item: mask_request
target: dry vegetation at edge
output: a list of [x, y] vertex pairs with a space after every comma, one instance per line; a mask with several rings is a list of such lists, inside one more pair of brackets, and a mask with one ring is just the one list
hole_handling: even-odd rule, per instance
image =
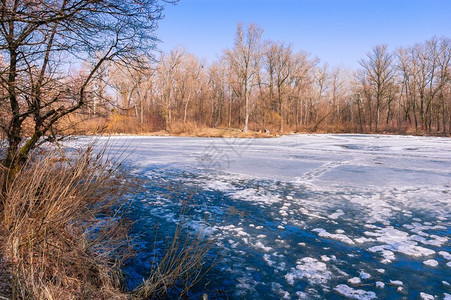
[[[165, 254], [152, 262], [152, 268], [148, 279], [134, 291], [126, 291], [124, 284], [124, 279], [121, 268], [126, 260], [132, 258], [133, 252], [132, 241], [128, 235], [130, 223], [124, 216], [128, 202], [123, 202], [123, 196], [132, 185], [128, 178], [121, 176], [117, 165], [107, 160], [102, 153], [94, 154], [90, 146], [87, 150], [62, 155], [58, 150], [37, 154], [22, 168], [14, 179], [3, 182], [1, 198], [0, 233], [1, 249], [1, 266], [0, 279], [7, 280], [0, 287], [0, 296], [6, 296], [15, 299], [144, 299], [162, 296], [175, 289], [181, 295], [186, 294], [191, 286], [197, 282], [214, 263], [206, 264], [204, 259], [215, 243], [203, 235], [187, 233], [183, 229], [183, 219], [181, 219], [171, 243], [167, 245]], [[2, 168], [0, 175], [4, 180], [8, 176], [6, 168]]]
[[[63, 133], [73, 135], [104, 135], [108, 136], [123, 135], [154, 136], [171, 136], [194, 137], [212, 137], [235, 138], [270, 138], [294, 134], [328, 134], [332, 133], [341, 134], [376, 134], [375, 132], [369, 131], [360, 132], [359, 130], [339, 125], [324, 125], [318, 128], [307, 126], [297, 130], [288, 126], [281, 134], [278, 130], [270, 131], [259, 131], [249, 130], [245, 132], [242, 130], [234, 128], [213, 128], [197, 124], [193, 122], [175, 122], [166, 130], [154, 130], [144, 127], [142, 129], [136, 119], [132, 117], [126, 117], [117, 115], [111, 118], [101, 118], [87, 119], [84, 116], [75, 114], [65, 119], [58, 124], [59, 128]], [[417, 131], [406, 126], [402, 127], [382, 126], [377, 134], [400, 135], [433, 136], [451, 136], [449, 133], [445, 133], [421, 131]]]

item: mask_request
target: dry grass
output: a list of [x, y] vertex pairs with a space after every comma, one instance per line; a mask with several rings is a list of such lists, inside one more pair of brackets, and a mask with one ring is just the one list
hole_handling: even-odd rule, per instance
[[98, 135], [106, 134], [107, 135], [142, 135], [165, 136], [181, 136], [204, 137], [223, 137], [246, 138], [265, 138], [278, 136], [278, 131], [271, 131], [271, 133], [267, 133], [260, 131], [253, 131], [243, 132], [242, 130], [231, 128], [211, 128], [207, 126], [188, 121], [185, 123], [176, 121], [172, 122], [167, 130], [162, 129], [157, 123], [158, 120], [149, 120], [141, 125], [135, 117], [125, 116], [117, 114], [113, 114], [109, 119], [100, 117], [96, 118], [88, 118], [78, 115], [67, 117], [59, 123], [59, 130], [65, 134]]
[[179, 297], [185, 296], [190, 289], [215, 265], [220, 256], [217, 252], [214, 257], [206, 258], [217, 241], [211, 239], [207, 239], [205, 233], [199, 232], [194, 234], [184, 230], [184, 224], [189, 222], [183, 217], [185, 213], [182, 213], [182, 217], [177, 226], [174, 237], [165, 251], [163, 257], [155, 260], [152, 264], [150, 275], [141, 285], [137, 287], [133, 294], [133, 299], [146, 299], [154, 297], [155, 295], [168, 296], [171, 290], [176, 289]]
[[[90, 146], [87, 150], [63, 154], [59, 151], [35, 155], [19, 172], [16, 178], [2, 186], [0, 213], [1, 220], [0, 239], [2, 243], [0, 261], [4, 266], [8, 264], [8, 272], [0, 272], [0, 278], [12, 278], [10, 284], [0, 291], [14, 299], [140, 299], [159, 297], [166, 294], [173, 288], [183, 294], [204, 275], [213, 264], [205, 265], [205, 258], [215, 243], [204, 235], [187, 233], [182, 230], [185, 220], [180, 221], [176, 232], [163, 257], [155, 258], [149, 278], [136, 291], [125, 291], [121, 268], [124, 262], [132, 257], [131, 242], [127, 234], [130, 224], [123, 216], [127, 204], [121, 203], [123, 194], [132, 186], [129, 179], [121, 176], [117, 166], [104, 157], [104, 152], [95, 155]], [[3, 168], [0, 172], [0, 177], [7, 178], [7, 170]]]
[[[177, 121], [170, 122], [168, 130], [161, 129], [164, 127], [164, 120], [156, 116], [150, 117], [148, 115], [146, 121], [141, 125], [135, 116], [125, 116], [115, 113], [108, 118], [102, 117], [91, 118], [88, 116], [76, 115], [66, 118], [59, 123], [59, 130], [65, 134], [84, 135], [135, 135], [205, 137], [254, 138], [265, 138], [297, 133], [315, 133], [319, 134], [328, 133], [377, 133], [370, 129], [368, 125], [363, 126], [363, 131], [361, 131], [359, 125], [355, 123], [345, 122], [331, 122], [327, 119], [323, 119], [317, 124], [303, 125], [298, 127], [289, 124], [285, 124], [283, 133], [279, 131], [279, 125], [280, 117], [276, 114], [268, 118], [272, 121], [263, 127], [255, 124], [251, 124], [251, 128], [261, 128], [257, 131], [250, 130], [247, 132], [234, 128], [213, 128], [206, 125], [190, 121], [185, 122]], [[431, 132], [427, 132], [421, 129], [415, 130], [412, 124], [405, 122], [402, 124], [380, 124], [378, 134], [398, 134], [444, 136], [450, 136], [450, 132], [445, 134], [435, 131]], [[270, 130], [266, 133], [266, 129]]]
[[121, 293], [121, 277], [120, 268], [122, 260], [128, 257], [129, 249], [127, 234], [127, 223], [119, 216], [121, 196], [126, 190], [122, 181], [111, 164], [103, 160], [102, 155], [93, 155], [89, 147], [87, 151], [66, 157], [53, 153], [37, 156], [20, 170], [19, 175], [5, 186], [2, 198], [2, 224], [7, 234], [5, 241], [5, 252], [12, 264], [11, 272], [13, 277], [12, 297], [24, 299], [70, 299], [95, 298], [100, 299], [125, 298], [125, 294]]
[[263, 132], [253, 131], [244, 132], [241, 130], [229, 128], [200, 128], [196, 130], [191, 130], [187, 132], [179, 131], [181, 132], [175, 132], [163, 130], [150, 132], [145, 132], [135, 133], [131, 132], [123, 133], [114, 132], [106, 134], [109, 136], [122, 135], [129, 135], [152, 136], [171, 136], [194, 137], [212, 137], [235, 138], [269, 138], [279, 136], [278, 134], [268, 134]]
[[177, 131], [175, 132], [171, 131], [167, 134], [172, 135], [182, 136], [203, 137], [220, 137], [231, 138], [229, 137], [238, 138], [263, 138], [274, 137], [275, 135], [263, 133], [264, 132], [251, 131], [243, 132], [242, 130], [227, 128], [217, 128], [199, 127], [195, 127], [195, 130], [181, 131]]

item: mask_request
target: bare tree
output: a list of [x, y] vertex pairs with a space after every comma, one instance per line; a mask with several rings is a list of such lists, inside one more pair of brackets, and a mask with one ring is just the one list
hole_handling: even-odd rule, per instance
[[[445, 133], [447, 132], [446, 125], [447, 122], [451, 122], [451, 89], [450, 85], [451, 81], [451, 39], [447, 38], [444, 38], [439, 41], [439, 50], [437, 54], [438, 58], [437, 58], [439, 66], [438, 77], [437, 83], [438, 87], [439, 100], [437, 114], [437, 131], [439, 131], [440, 122], [439, 121], [440, 116], [439, 115], [440, 109], [442, 114], [442, 132]], [[451, 123], [449, 125], [451, 128]]]
[[294, 76], [293, 86], [294, 90], [293, 92], [294, 102], [294, 115], [296, 130], [298, 130], [301, 125], [305, 125], [307, 121], [307, 115], [309, 114], [307, 110], [307, 104], [309, 95], [313, 89], [312, 85], [314, 81], [313, 71], [316, 66], [319, 62], [318, 58], [310, 59], [308, 58], [308, 54], [303, 52], [295, 53], [295, 60], [293, 76]]
[[347, 83], [346, 78], [346, 71], [341, 67], [335, 67], [331, 72], [330, 77], [330, 81], [331, 89], [330, 87], [331, 97], [331, 103], [332, 117], [331, 119], [332, 123], [336, 124], [340, 123], [341, 112], [343, 111], [344, 107], [343, 103], [346, 93]]
[[158, 88], [162, 102], [163, 111], [163, 115], [165, 120], [165, 129], [169, 131], [173, 116], [173, 111], [175, 107], [175, 99], [174, 95], [176, 94], [178, 88], [176, 84], [175, 76], [179, 71], [180, 66], [182, 61], [183, 51], [182, 49], [175, 49], [168, 54], [163, 54], [159, 62], [157, 70], [158, 78]]
[[295, 64], [292, 51], [291, 46], [285, 46], [284, 44], [271, 42], [265, 53], [267, 71], [269, 75], [269, 91], [271, 101], [274, 97], [274, 89], [276, 93], [277, 105], [277, 112], [280, 118], [279, 125], [279, 131], [282, 133], [284, 129], [284, 108], [286, 99], [289, 95], [292, 82], [294, 78], [293, 74], [295, 69], [294, 66]]
[[263, 29], [254, 24], [250, 24], [245, 33], [242, 23], [238, 24], [235, 39], [235, 45], [233, 49], [226, 51], [226, 55], [233, 70], [238, 78], [241, 90], [241, 96], [243, 97], [245, 114], [243, 132], [248, 131], [248, 127], [250, 111], [249, 99], [251, 92], [252, 82], [257, 72], [258, 61], [261, 56], [261, 43], [260, 41]]
[[134, 111], [134, 114], [140, 126], [139, 130], [142, 132], [145, 120], [145, 112], [154, 88], [154, 78], [155, 70], [152, 65], [147, 59], [143, 58], [144, 64], [133, 64], [125, 66], [120, 64], [114, 64], [111, 68], [111, 82], [110, 86], [119, 94], [121, 101], [117, 107], [128, 112]]
[[[218, 62], [213, 63], [209, 69], [209, 87], [211, 96], [215, 102], [213, 112], [214, 110], [214, 127], [217, 128], [222, 121], [224, 122], [227, 118], [227, 126], [230, 126], [230, 111], [231, 105], [230, 100], [231, 96], [229, 91], [230, 91], [227, 80], [228, 72], [224, 59], [223, 59]], [[229, 98], [229, 108], [225, 112], [226, 101]]]
[[318, 108], [325, 98], [327, 91], [329, 87], [329, 66], [326, 62], [323, 66], [315, 68], [313, 73], [314, 79], [314, 83], [315, 89], [313, 97], [310, 97], [309, 112], [309, 119], [314, 122], [314, 126], [312, 131], [316, 131], [319, 124], [321, 122], [327, 117], [328, 113], [318, 119]]
[[[158, 0], [137, 1], [132, 0], [6, 0], [0, 3], [0, 54], [8, 63], [1, 73], [0, 81], [7, 94], [1, 101], [6, 102], [9, 109], [8, 118], [1, 121], [1, 128], [6, 134], [8, 142], [7, 153], [2, 165], [13, 168], [26, 161], [29, 152], [41, 142], [54, 139], [53, 131], [55, 123], [63, 117], [77, 110], [87, 103], [88, 87], [103, 64], [115, 60], [124, 63], [129, 60], [151, 55], [151, 51], [155, 46], [155, 35], [156, 23], [161, 17], [162, 6]], [[90, 67], [87, 73], [74, 79], [70, 76], [75, 65], [82, 61], [88, 61]], [[33, 129], [30, 138], [23, 144], [23, 125], [26, 119], [32, 121]]]
[[369, 98], [369, 102], [372, 103], [374, 98], [376, 108], [375, 125], [375, 131], [378, 132], [380, 120], [380, 113], [384, 100], [387, 98], [393, 83], [394, 69], [392, 65], [393, 59], [393, 55], [388, 52], [386, 44], [381, 46], [375, 46], [371, 52], [367, 54], [367, 58], [360, 61], [359, 62], [362, 67], [362, 78], [368, 85], [369, 90], [367, 94]]
[[400, 48], [397, 53], [398, 59], [398, 69], [402, 78], [401, 85], [401, 99], [404, 94], [405, 101], [402, 106], [403, 106], [404, 121], [412, 122], [411, 114], [412, 112], [416, 131], [418, 130], [417, 110], [416, 99], [416, 87], [414, 74], [415, 72], [415, 65], [410, 54], [412, 50], [408, 49]]
[[203, 79], [202, 81], [201, 78], [204, 74], [203, 75], [204, 68], [203, 70], [204, 63], [199, 60], [196, 56], [183, 52], [182, 54], [180, 67], [175, 75], [176, 86], [178, 87], [178, 92], [176, 96], [183, 105], [183, 123], [185, 124], [187, 120], [188, 116], [188, 109], [193, 99], [199, 98], [201, 92]]

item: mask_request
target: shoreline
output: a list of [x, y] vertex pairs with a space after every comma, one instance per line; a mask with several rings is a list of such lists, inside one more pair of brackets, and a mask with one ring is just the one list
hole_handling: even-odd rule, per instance
[[273, 138], [295, 135], [326, 135], [330, 134], [343, 135], [369, 135], [392, 136], [401, 136], [424, 137], [451, 137], [450, 133], [442, 134], [444, 133], [432, 133], [388, 132], [377, 132], [379, 133], [371, 132], [290, 132], [279, 134], [275, 134], [251, 131], [246, 132], [230, 129], [231, 130], [224, 129], [226, 130], [218, 130], [215, 132], [207, 131], [209, 132], [202, 132], [188, 133], [190, 132], [173, 133], [165, 131], [129, 133], [85, 133], [73, 134], [76, 136], [142, 136], [169, 137], [190, 137], [213, 138], [256, 138], [260, 139]]

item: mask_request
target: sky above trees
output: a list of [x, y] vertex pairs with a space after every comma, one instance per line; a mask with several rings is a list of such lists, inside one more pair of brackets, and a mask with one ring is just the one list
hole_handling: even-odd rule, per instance
[[374, 46], [380, 44], [387, 44], [390, 50], [407, 45], [411, 45], [429, 39], [433, 36], [451, 36], [451, 24], [449, 14], [451, 10], [451, 1], [446, 0], [245, 0], [181, 0], [176, 6], [168, 5], [165, 12], [165, 18], [160, 22], [157, 34], [162, 41], [159, 48], [164, 51], [168, 51], [178, 46], [183, 47], [188, 51], [211, 62], [219, 56], [223, 50], [232, 46], [235, 37], [236, 25], [240, 22], [246, 24], [254, 22], [264, 29], [263, 38], [291, 43], [295, 51], [303, 50], [331, 65], [340, 65], [350, 68], [357, 68], [359, 60]]

